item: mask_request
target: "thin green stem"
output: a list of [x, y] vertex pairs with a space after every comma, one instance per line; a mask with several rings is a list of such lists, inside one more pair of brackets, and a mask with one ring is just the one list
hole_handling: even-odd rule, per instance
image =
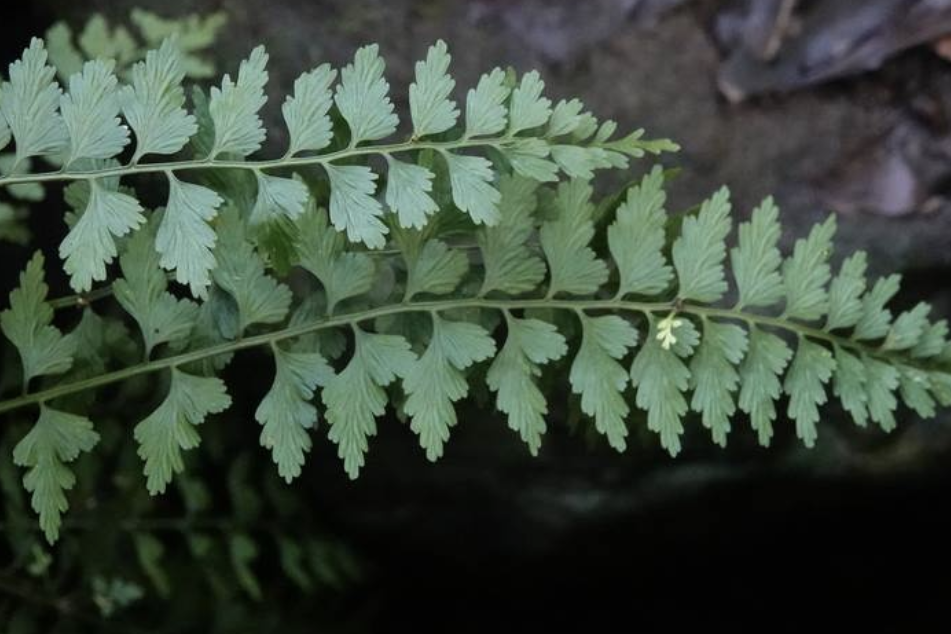
[[489, 299], [478, 297], [474, 298], [459, 298], [394, 304], [354, 313], [328, 317], [318, 321], [289, 327], [163, 358], [152, 360], [90, 378], [58, 385], [0, 402], [0, 414], [165, 369], [172, 368], [242, 350], [268, 345], [325, 329], [346, 326], [355, 327], [361, 322], [373, 320], [380, 317], [413, 312], [438, 312], [456, 309], [479, 308], [504, 311], [538, 308], [550, 308], [575, 311], [635, 312], [650, 316], [656, 313], [665, 314], [673, 311], [698, 317], [711, 317], [743, 322], [750, 327], [763, 327], [781, 330], [884, 358], [890, 356], [877, 348], [810, 326], [775, 317], [740, 312], [727, 308], [685, 305], [677, 301], [643, 302], [612, 299]]
[[69, 308], [82, 308], [96, 301], [110, 297], [113, 293], [112, 285], [107, 285], [90, 291], [85, 293], [70, 295], [51, 300], [47, 303], [55, 310]]
[[462, 139], [450, 141], [418, 141], [350, 147], [319, 155], [243, 161], [233, 160], [202, 159], [136, 164], [82, 171], [61, 171], [32, 174], [13, 174], [0, 178], [0, 186], [5, 186], [28, 183], [89, 180], [164, 172], [176, 172], [218, 169], [234, 169], [258, 171], [320, 165], [360, 156], [397, 153], [430, 149], [439, 151], [456, 150], [478, 147], [496, 147], [512, 141], [503, 137], [478, 139]]

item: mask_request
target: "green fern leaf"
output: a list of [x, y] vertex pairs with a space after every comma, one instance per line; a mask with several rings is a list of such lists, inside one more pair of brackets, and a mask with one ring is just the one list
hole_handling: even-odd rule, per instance
[[215, 283], [235, 300], [238, 310], [238, 330], [241, 334], [252, 324], [271, 324], [280, 322], [286, 317], [291, 303], [291, 292], [285, 285], [277, 282], [265, 273], [264, 263], [245, 237], [244, 227], [236, 213], [230, 210], [223, 213], [219, 229], [219, 246], [217, 252], [217, 266], [212, 273]]
[[933, 371], [928, 373], [927, 380], [928, 388], [936, 401], [943, 407], [951, 406], [951, 373], [943, 371]]
[[829, 331], [851, 327], [857, 323], [862, 314], [862, 304], [861, 297], [866, 288], [866, 279], [867, 257], [864, 252], [858, 251], [844, 261], [837, 276], [832, 280], [829, 290], [829, 306], [827, 319], [824, 329]]
[[596, 135], [596, 140], [602, 149], [607, 150], [613, 157], [611, 163], [613, 167], [624, 168], [629, 164], [625, 156], [633, 158], [640, 158], [647, 154], [655, 155], [666, 152], [675, 152], [680, 150], [679, 146], [671, 141], [666, 139], [648, 140], [643, 138], [644, 130], [639, 129], [620, 139], [609, 141], [608, 138], [614, 134], [616, 124], [612, 122], [605, 122], [605, 124], [610, 123], [610, 127], [601, 126]]
[[119, 261], [123, 276], [113, 284], [113, 291], [118, 302], [137, 322], [145, 344], [146, 358], [150, 357], [156, 346], [166, 343], [182, 344], [190, 333], [197, 319], [198, 305], [188, 300], [179, 300], [167, 291], [167, 278], [159, 266], [159, 257], [153, 246], [153, 233], [146, 228], [136, 232], [128, 242], [124, 253]]
[[936, 400], [929, 392], [933, 388], [929, 379], [928, 373], [906, 366], [900, 366], [900, 394], [903, 402], [917, 414], [923, 418], [933, 418], [936, 413]]
[[19, 277], [19, 287], [10, 293], [10, 308], [0, 313], [0, 327], [5, 335], [14, 345], [19, 353], [23, 369], [23, 382], [25, 386], [35, 377], [58, 374], [68, 371], [72, 366], [76, 347], [74, 338], [64, 336], [52, 323], [54, 311], [46, 301], [48, 290], [44, 274], [44, 258], [41, 252], [37, 251]]
[[290, 140], [287, 156], [293, 156], [301, 152], [321, 150], [329, 145], [333, 137], [333, 130], [329, 111], [334, 102], [331, 87], [336, 79], [338, 73], [327, 64], [322, 65], [302, 75], [294, 82], [294, 95], [288, 96], [282, 107], [282, 112], [288, 129]]
[[398, 160], [386, 155], [388, 167], [388, 174], [385, 200], [388, 207], [397, 214], [399, 225], [405, 228], [411, 227], [421, 229], [425, 226], [429, 219], [439, 208], [430, 195], [432, 191], [434, 175], [431, 171], [421, 166]]
[[500, 182], [500, 221], [497, 225], [481, 227], [478, 234], [478, 244], [483, 256], [484, 276], [480, 296], [495, 291], [512, 294], [523, 293], [535, 289], [544, 278], [546, 270], [544, 262], [527, 244], [534, 227], [533, 216], [537, 203], [535, 192], [538, 185], [529, 179], [514, 176], [504, 176]]
[[885, 306], [899, 290], [900, 276], [892, 275], [885, 278], [879, 279], [868, 293], [863, 297], [862, 306], [862, 312], [853, 332], [853, 336], [856, 340], [863, 341], [881, 339], [887, 335], [892, 318], [892, 313]]
[[697, 331], [689, 321], [677, 319], [675, 330], [676, 342], [668, 347], [660, 338], [656, 325], [652, 325], [649, 336], [636, 356], [630, 369], [631, 381], [636, 390], [635, 404], [648, 413], [647, 428], [659, 434], [661, 445], [674, 457], [681, 451], [680, 437], [684, 432], [682, 418], [689, 408], [684, 394], [689, 387], [690, 371], [682, 359], [689, 358], [699, 338]]
[[559, 165], [547, 159], [552, 153], [552, 147], [542, 139], [532, 138], [517, 138], [503, 148], [503, 154], [516, 174], [540, 182], [558, 182]]
[[69, 141], [63, 119], [59, 112], [61, 90], [54, 80], [56, 70], [46, 64], [47, 54], [42, 40], [34, 37], [20, 59], [12, 63], [9, 68], [9, 80], [3, 84], [0, 109], [16, 144], [16, 158], [12, 172], [16, 172], [22, 161], [28, 157], [54, 155], [65, 149]]
[[68, 338], [74, 340], [76, 351], [74, 355], [74, 364], [70, 376], [71, 380], [98, 376], [107, 372], [113, 359], [118, 356], [124, 356], [126, 352], [134, 350], [131, 339], [131, 333], [122, 321], [99, 316], [92, 308], [83, 310], [79, 324], [69, 333]]
[[497, 408], [508, 416], [508, 425], [527, 445], [532, 455], [537, 455], [546, 426], [544, 418], [548, 411], [546, 400], [535, 379], [541, 374], [541, 366], [564, 356], [568, 350], [565, 338], [550, 324], [537, 319], [519, 319], [505, 313], [508, 332], [505, 344], [490, 366], [485, 378], [490, 390], [497, 393]]
[[262, 426], [259, 444], [270, 450], [280, 476], [288, 483], [300, 475], [306, 454], [312, 446], [309, 430], [315, 426], [317, 419], [317, 408], [310, 402], [317, 387], [327, 385], [334, 373], [321, 354], [308, 352], [288, 352], [275, 345], [273, 349], [276, 368], [275, 379], [270, 389], [256, 410], [255, 417]]
[[614, 315], [582, 318], [582, 343], [571, 367], [569, 379], [574, 393], [581, 396], [581, 408], [584, 413], [594, 417], [597, 431], [605, 435], [613, 448], [620, 452], [625, 450], [628, 431], [625, 420], [630, 410], [622, 395], [628, 382], [628, 371], [618, 362], [637, 344], [638, 333], [626, 320]]
[[740, 368], [740, 392], [738, 400], [739, 407], [749, 415], [752, 427], [757, 433], [761, 446], [769, 446], [773, 433], [773, 422], [777, 415], [775, 402], [782, 393], [781, 377], [793, 355], [792, 351], [780, 337], [755, 327], [750, 330], [748, 351]]
[[667, 290], [673, 276], [673, 270], [667, 263], [663, 254], [666, 238], [665, 234], [666, 214], [663, 208], [666, 196], [662, 189], [664, 178], [663, 171], [658, 165], [635, 187], [629, 190], [627, 198], [618, 208], [615, 221], [608, 227], [607, 235], [610, 252], [617, 266], [619, 275], [618, 298], [629, 294], [655, 295]]
[[590, 179], [594, 177], [596, 170], [606, 168], [612, 165], [607, 153], [603, 149], [596, 147], [585, 147], [576, 145], [558, 144], [550, 146], [551, 157], [557, 166], [567, 175], [572, 178]]
[[796, 424], [797, 437], [808, 447], [813, 447], [817, 436], [816, 424], [819, 419], [818, 406], [826, 402], [827, 396], [823, 385], [829, 381], [835, 368], [835, 361], [831, 352], [819, 344], [800, 338], [797, 351], [784, 381], [784, 391], [789, 396], [788, 415]]
[[832, 248], [832, 240], [836, 227], [835, 216], [829, 216], [826, 221], [813, 227], [807, 238], [797, 240], [792, 256], [783, 265], [783, 276], [787, 299], [784, 316], [809, 321], [819, 320], [828, 310], [830, 304], [826, 287], [831, 277], [831, 271], [828, 261]]
[[442, 294], [450, 293], [456, 289], [468, 270], [468, 260], [465, 254], [461, 251], [449, 248], [445, 243], [439, 240], [429, 240], [423, 246], [418, 255], [409, 259], [408, 264], [408, 276], [406, 292], [406, 299], [409, 300], [421, 293]]
[[388, 231], [381, 219], [384, 210], [375, 196], [377, 175], [369, 168], [364, 166], [340, 166], [324, 164], [331, 185], [330, 204], [330, 219], [338, 231], [345, 231], [348, 239], [352, 242], [362, 242], [371, 248], [382, 248], [386, 241], [385, 236]]
[[181, 472], [184, 467], [182, 451], [196, 448], [200, 441], [196, 427], [204, 422], [208, 415], [222, 412], [230, 406], [231, 400], [222, 381], [218, 378], [194, 376], [173, 368], [168, 394], [160, 406], [134, 428], [134, 438], [139, 445], [138, 454], [145, 462], [144, 473], [147, 479], [147, 489], [151, 495], [163, 493], [174, 474]]
[[707, 303], [719, 301], [727, 291], [723, 265], [726, 254], [725, 239], [730, 230], [730, 208], [729, 191], [723, 187], [702, 205], [697, 215], [688, 217], [683, 221], [682, 234], [675, 241], [672, 248], [672, 257], [679, 283], [679, 295], [681, 299]]
[[60, 245], [59, 254], [65, 261], [64, 270], [70, 275], [70, 285], [78, 292], [91, 290], [93, 281], [106, 280], [106, 265], [112, 262], [117, 254], [115, 238], [124, 236], [145, 222], [141, 206], [136, 199], [115, 189], [116, 185], [106, 182], [102, 179], [91, 179], [87, 207]]
[[32, 508], [38, 513], [40, 525], [48, 542], [52, 544], [58, 539], [62, 514], [69, 508], [65, 493], [75, 485], [76, 479], [66, 464], [75, 460], [81, 453], [90, 451], [98, 442], [100, 436], [93, 430], [91, 421], [84, 417], [52, 409], [45, 405], [41, 405], [39, 418], [30, 431], [14, 448], [13, 461], [18, 466], [30, 468], [23, 480], [24, 487], [32, 494]]
[[211, 281], [211, 271], [215, 265], [213, 250], [218, 238], [208, 223], [217, 216], [217, 210], [224, 200], [214, 191], [201, 185], [181, 181], [168, 171], [169, 193], [167, 206], [155, 238], [155, 247], [160, 256], [161, 268], [175, 272], [176, 281], [189, 286], [193, 297], [205, 297]]
[[581, 113], [585, 105], [578, 99], [574, 98], [569, 100], [560, 100], [553, 109], [548, 124], [547, 137], [552, 138], [569, 135], [577, 131], [584, 121], [587, 116], [591, 116], [590, 113]]
[[120, 109], [117, 86], [119, 82], [113, 73], [113, 63], [94, 60], [85, 63], [81, 72], [71, 77], [69, 81], [69, 93], [62, 96], [60, 109], [70, 140], [69, 147], [64, 164], [67, 169], [76, 161], [82, 159], [106, 159], [117, 155], [129, 141], [129, 132], [118, 117]]
[[702, 424], [711, 431], [714, 442], [722, 447], [726, 446], [727, 436], [731, 428], [730, 420], [736, 410], [734, 395], [739, 386], [739, 375], [737, 367], [746, 353], [748, 343], [746, 332], [738, 326], [705, 320], [703, 324], [703, 338], [690, 364], [693, 392], [690, 409], [701, 414]]
[[940, 320], [933, 323], [929, 323], [924, 329], [918, 343], [912, 348], [911, 352], [912, 356], [918, 359], [927, 359], [939, 356], [948, 346], [948, 336], [949, 328], [946, 320]]
[[237, 80], [233, 81], [229, 75], [224, 76], [220, 88], [212, 87], [210, 92], [209, 111], [214, 127], [214, 140], [209, 158], [216, 158], [223, 154], [235, 154], [241, 156], [246, 156], [259, 149], [266, 135], [258, 112], [267, 100], [263, 90], [269, 78], [266, 69], [268, 57], [263, 46], [257, 46], [248, 58], [240, 64]]
[[257, 197], [249, 217], [249, 221], [252, 226], [264, 224], [283, 218], [294, 220], [303, 213], [305, 204], [309, 197], [309, 192], [306, 185], [300, 179], [277, 177], [257, 172]]
[[779, 210], [772, 198], [768, 197], [753, 211], [750, 221], [740, 225], [738, 233], [738, 246], [731, 250], [731, 262], [738, 292], [738, 307], [748, 306], [753, 307], [771, 306], [779, 302], [784, 296], [783, 280], [779, 273], [782, 258], [777, 246], [781, 231], [778, 219]]
[[924, 303], [919, 303], [913, 309], [899, 314], [890, 328], [881, 346], [884, 351], [896, 351], [907, 350], [918, 345], [928, 326], [928, 316], [932, 307]]
[[551, 101], [541, 95], [545, 85], [537, 71], [530, 71], [523, 76], [519, 84], [512, 90], [510, 106], [508, 134], [514, 135], [520, 132], [541, 126], [548, 122], [551, 112]]
[[442, 456], [444, 443], [448, 440], [451, 427], [456, 426], [457, 420], [453, 403], [465, 397], [468, 392], [468, 383], [463, 372], [473, 364], [491, 357], [495, 352], [495, 343], [486, 330], [477, 324], [447, 320], [434, 315], [432, 337], [426, 350], [406, 374], [403, 383], [407, 395], [404, 410], [411, 418], [410, 428], [419, 436], [420, 444], [430, 461], [435, 461]]
[[498, 205], [502, 196], [491, 184], [494, 177], [491, 163], [483, 157], [476, 156], [458, 155], [443, 150], [442, 154], [448, 166], [453, 202], [462, 211], [468, 214], [476, 224], [495, 225], [499, 219]]
[[335, 101], [338, 109], [350, 128], [350, 146], [353, 147], [362, 142], [382, 139], [396, 132], [398, 121], [388, 94], [389, 86], [383, 75], [385, 64], [378, 52], [378, 46], [374, 44], [358, 49], [351, 64], [347, 65], [340, 73], [341, 81], [336, 90]]
[[405, 377], [412, 369], [416, 361], [416, 356], [410, 349], [409, 343], [400, 336], [370, 333], [355, 327], [355, 347], [353, 356], [346, 368], [329, 381], [321, 394], [327, 409], [326, 417], [330, 426], [329, 437], [338, 447], [338, 456], [343, 460], [345, 469], [351, 479], [355, 479], [365, 462], [365, 455], [368, 449], [368, 438], [376, 434], [376, 418], [384, 413], [387, 399], [384, 388], [396, 379]]
[[425, 61], [416, 62], [415, 71], [415, 82], [410, 85], [409, 92], [410, 110], [414, 128], [413, 136], [418, 138], [443, 132], [453, 127], [459, 116], [459, 112], [454, 101], [448, 99], [456, 83], [448, 73], [451, 57], [444, 41], [440, 40], [429, 48]]
[[865, 427], [869, 418], [867, 389], [868, 375], [866, 366], [862, 359], [848, 351], [841, 346], [835, 346], [835, 359], [836, 365], [833, 383], [833, 392], [840, 401], [844, 409], [849, 413], [856, 425], [860, 427]]
[[120, 99], [123, 114], [136, 136], [136, 147], [131, 162], [136, 164], [140, 158], [149, 154], [170, 155], [180, 151], [197, 131], [197, 120], [183, 108], [185, 97], [181, 85], [185, 72], [180, 51], [173, 40], [169, 39], [164, 41], [159, 49], [148, 52], [144, 61], [134, 64], [131, 73], [132, 84], [122, 89]]
[[591, 219], [594, 209], [590, 201], [592, 189], [588, 181], [572, 180], [559, 186], [555, 201], [556, 218], [543, 224], [539, 234], [540, 242], [548, 262], [551, 276], [548, 295], [553, 296], [558, 293], [580, 295], [593, 294], [608, 280], [608, 270], [606, 264], [598, 258], [589, 245], [594, 235], [594, 226]]
[[877, 359], [866, 356], [862, 359], [866, 369], [866, 380], [865, 384], [869, 416], [883, 431], [892, 431], [896, 426], [894, 412], [898, 404], [894, 394], [899, 386], [899, 372], [895, 367]]
[[490, 72], [482, 75], [476, 87], [468, 91], [466, 105], [466, 137], [484, 136], [498, 133], [505, 129], [507, 118], [507, 112], [504, 105], [511, 91], [505, 83], [505, 74], [500, 68], [495, 68]]
[[373, 284], [375, 268], [372, 260], [365, 253], [344, 252], [346, 238], [328, 226], [326, 212], [312, 207], [297, 221], [297, 250], [300, 256], [300, 264], [320, 281], [325, 291], [328, 314], [332, 314], [340, 301], [367, 293]]

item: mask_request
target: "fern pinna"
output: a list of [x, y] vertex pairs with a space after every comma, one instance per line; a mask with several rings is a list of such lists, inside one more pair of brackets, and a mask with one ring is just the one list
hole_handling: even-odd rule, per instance
[[[594, 201], [591, 180], [597, 169], [626, 169], [629, 159], [677, 149], [670, 141], [645, 141], [640, 131], [615, 139], [615, 123], [597, 121], [577, 99], [551, 104], [538, 73], [489, 72], [456, 104], [446, 44], [438, 41], [417, 64], [409, 95], [410, 125], [404, 141], [388, 141], [400, 128], [376, 45], [363, 47], [340, 72], [325, 64], [301, 75], [282, 107], [288, 142], [280, 159], [250, 159], [267, 136], [258, 112], [266, 102], [267, 55], [261, 47], [207, 94], [196, 88], [186, 112], [181, 57], [172, 39], [131, 68], [129, 85], [120, 85], [108, 60], [87, 61], [61, 92], [41, 41], [35, 40], [11, 69], [0, 94], [0, 149], [13, 142], [0, 183], [11, 198], [28, 196], [45, 183], [66, 182], [67, 232], [58, 251], [76, 296], [49, 301], [41, 252], [26, 265], [1, 324], [23, 363], [22, 394], [0, 402], [0, 413], [34, 412], [35, 422], [13, 451], [48, 540], [56, 540], [74, 478], [68, 464], [99, 440], [84, 394], [143, 375], [162, 376], [162, 398], [133, 429], [149, 492], [160, 494], [183, 467], [183, 453], [200, 445], [200, 425], [232, 404], [220, 372], [241, 349], [267, 348], [276, 367], [272, 385], [255, 413], [261, 441], [288, 482], [301, 473], [320, 415], [349, 476], [358, 477], [379, 418], [390, 403], [407, 421], [429, 460], [440, 458], [456, 420], [455, 405], [479, 381], [533, 454], [541, 447], [549, 407], [540, 374], [561, 367], [582, 410], [615, 450], [625, 450], [632, 408], [638, 408], [671, 456], [679, 453], [687, 411], [695, 412], [716, 443], [724, 446], [739, 409], [766, 446], [783, 403], [800, 439], [810, 447], [830, 389], [857, 423], [893, 428], [899, 398], [922, 417], [951, 402], [951, 357], [945, 321], [932, 321], [925, 303], [894, 317], [886, 305], [899, 289], [897, 275], [867, 283], [865, 254], [855, 253], [834, 273], [830, 267], [835, 217], [818, 225], [783, 259], [777, 206], [767, 198], [738, 229], [732, 249], [729, 192], [721, 189], [694, 212], [672, 222], [665, 211], [664, 172], [656, 167], [619, 200]], [[147, 212], [133, 187], [147, 173], [165, 181], [164, 206]], [[139, 332], [140, 361], [122, 364], [115, 345], [133, 322]], [[54, 324], [55, 309], [81, 308], [81, 317], [55, 320], [78, 324], [67, 334]], [[38, 158], [53, 164], [52, 171], [32, 171]], [[91, 303], [112, 296], [117, 306]]]

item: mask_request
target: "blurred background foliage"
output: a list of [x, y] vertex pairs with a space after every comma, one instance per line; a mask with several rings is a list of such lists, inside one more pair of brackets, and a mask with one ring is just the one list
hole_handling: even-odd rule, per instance
[[[225, 376], [237, 401], [229, 414], [203, 427], [203, 446], [171, 492], [154, 500], [146, 493], [123, 414], [126, 404], [146, 401], [153, 387], [147, 380], [122, 384], [104, 406], [101, 449], [78, 462], [78, 481], [61, 542], [51, 550], [41, 538], [9, 455], [26, 422], [7, 416], [0, 427], [3, 544], [0, 548], [0, 632], [209, 632], [386, 631], [406, 626], [454, 631], [583, 629], [640, 630], [695, 626], [782, 631], [841, 625], [873, 631], [929, 627], [948, 621], [947, 597], [951, 595], [951, 522], [943, 511], [951, 479], [951, 419], [946, 415], [924, 425], [908, 414], [891, 436], [855, 428], [830, 409], [816, 450], [802, 450], [789, 428], [779, 430], [774, 449], [760, 450], [751, 431], [735, 434], [727, 451], [714, 448], [694, 425], [682, 457], [672, 462], [636, 424], [629, 452], [618, 456], [579, 425], [570, 398], [553, 399], [553, 423], [540, 458], [533, 459], [493, 416], [470, 404], [442, 461], [429, 465], [399, 420], [385, 420], [360, 481], [348, 483], [328, 443], [318, 442], [303, 478], [286, 487], [258, 442], [249, 413], [267, 388], [254, 368], [264, 357], [233, 366]], [[339, 67], [361, 43], [380, 41], [397, 106], [403, 110], [413, 63], [437, 37], [451, 44], [459, 87], [494, 65], [541, 69], [552, 97], [578, 96], [599, 115], [679, 141], [684, 149], [672, 162], [682, 169], [672, 188], [672, 209], [689, 207], [724, 182], [732, 188], [739, 217], [770, 192], [784, 208], [786, 246], [831, 209], [839, 214], [839, 245], [869, 249], [873, 271], [902, 270], [907, 281], [905, 303], [927, 299], [941, 316], [951, 314], [951, 66], [951, 0], [356, 0], [164, 0], [32, 0], [2, 26], [3, 68], [36, 35], [45, 34], [59, 67], [70, 69], [86, 56], [114, 56], [125, 69], [166, 34], [176, 30], [189, 53], [189, 76], [199, 84], [230, 70], [258, 42], [271, 52], [270, 124], [297, 74], [327, 60]], [[7, 289], [30, 252], [23, 243], [55, 244], [63, 211], [59, 190], [0, 201], [0, 274]], [[281, 126], [269, 125], [273, 147], [282, 147]], [[600, 182], [606, 193], [625, 183]]]

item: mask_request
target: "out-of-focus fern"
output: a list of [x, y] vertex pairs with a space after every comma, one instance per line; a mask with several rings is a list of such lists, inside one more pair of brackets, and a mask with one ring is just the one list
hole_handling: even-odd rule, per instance
[[[483, 76], [461, 104], [454, 101], [448, 48], [438, 41], [415, 68], [404, 140], [390, 140], [400, 127], [376, 45], [362, 48], [340, 73], [325, 64], [301, 75], [282, 107], [290, 144], [280, 158], [250, 158], [266, 140], [260, 112], [266, 101], [267, 55], [260, 46], [208, 95], [194, 93], [194, 112], [185, 110], [183, 57], [170, 39], [133, 66], [130, 85], [120, 86], [110, 61], [85, 62], [62, 95], [41, 40], [33, 40], [0, 92], [0, 145], [15, 144], [0, 186], [11, 190], [49, 182], [67, 182], [67, 233], [58, 250], [77, 297], [48, 301], [42, 253], [33, 256], [2, 315], [2, 329], [23, 360], [22, 394], [0, 402], [0, 414], [35, 413], [35, 423], [12, 452], [48, 540], [55, 541], [75, 478], [71, 467], [81, 453], [95, 450], [100, 428], [79, 396], [146, 376], [157, 382], [162, 396], [132, 426], [149, 493], [162, 493], [184, 469], [184, 457], [200, 445], [210, 417], [232, 405], [220, 368], [254, 348], [271, 352], [275, 378], [255, 413], [261, 441], [287, 482], [301, 474], [317, 428], [324, 427], [350, 477], [357, 478], [386, 407], [401, 410], [429, 460], [440, 458], [457, 423], [455, 406], [481, 377], [510, 426], [535, 454], [543, 443], [549, 398], [538, 379], [543, 372], [559, 371], [598, 432], [619, 452], [627, 448], [632, 411], [640, 409], [670, 455], [679, 454], [688, 411], [724, 446], [740, 411], [766, 445], [778, 421], [790, 420], [807, 447], [816, 442], [820, 408], [834, 392], [858, 424], [893, 429], [899, 400], [924, 417], [951, 403], [947, 324], [932, 320], [925, 304], [893, 317], [886, 304], [899, 289], [896, 276], [867, 285], [864, 254], [852, 255], [835, 275], [830, 265], [835, 217], [818, 225], [783, 259], [777, 207], [767, 199], [740, 228], [733, 249], [730, 194], [723, 188], [686, 217], [669, 245], [663, 172], [656, 167], [615, 206], [594, 204], [591, 180], [596, 170], [625, 168], [630, 158], [677, 149], [670, 141], [645, 141], [639, 131], [614, 140], [615, 124], [597, 121], [577, 100], [550, 103], [537, 72], [518, 77], [496, 69]], [[61, 330], [53, 308], [77, 305], [111, 331], [118, 319], [94, 312], [88, 302], [111, 293], [136, 329], [141, 362], [117, 362], [100, 340]], [[257, 547], [239, 534], [230, 536], [229, 556], [249, 595], [258, 592], [246, 574]], [[168, 186], [164, 208], [147, 210], [132, 185], [142, 174], [159, 175]], [[142, 536], [136, 548], [146, 563], [158, 559], [155, 544]], [[70, 369], [99, 357], [96, 369], [75, 376]], [[38, 159], [52, 159], [61, 169], [31, 171]], [[596, 239], [595, 213], [602, 213], [607, 239]], [[299, 276], [293, 293], [285, 277]]]
[[208, 56], [208, 50], [215, 42], [220, 31], [227, 24], [227, 15], [221, 12], [205, 15], [192, 14], [180, 18], [168, 19], [146, 10], [136, 8], [130, 12], [129, 21], [138, 33], [138, 38], [123, 24], [111, 26], [105, 16], [97, 13], [91, 16], [78, 34], [74, 34], [69, 24], [64, 21], [55, 22], [44, 34], [51, 62], [62, 80], [67, 81], [72, 74], [80, 71], [85, 61], [95, 59], [114, 60], [119, 75], [124, 77], [135, 62], [143, 59], [149, 49], [158, 47], [166, 39], [174, 36], [181, 55], [184, 75], [196, 79], [210, 78], [215, 74], [215, 66]]

